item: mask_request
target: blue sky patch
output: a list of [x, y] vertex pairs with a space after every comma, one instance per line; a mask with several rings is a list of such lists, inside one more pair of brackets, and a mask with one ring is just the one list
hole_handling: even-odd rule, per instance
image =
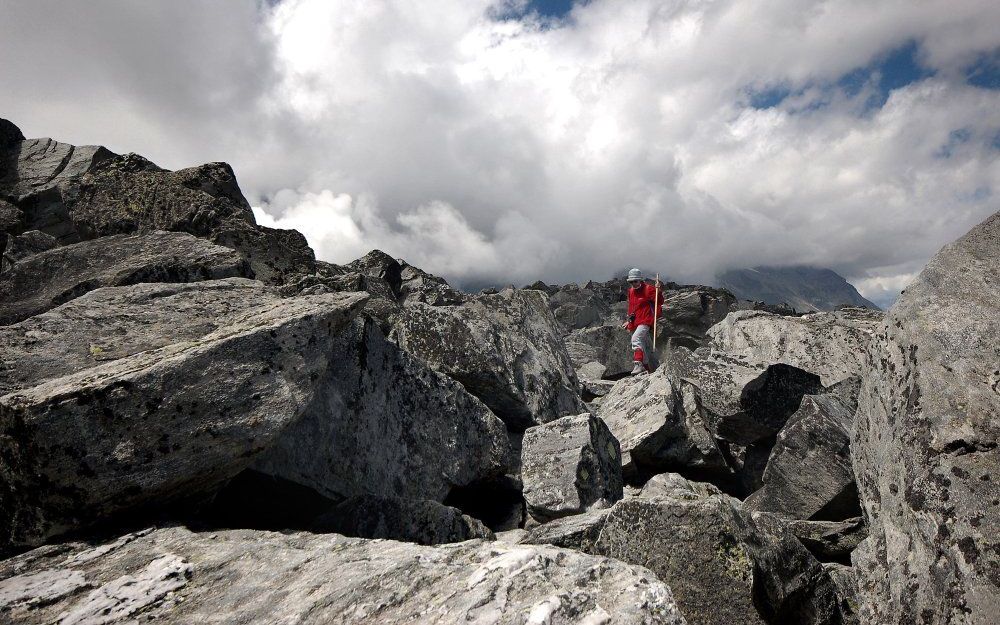
[[[919, 44], [912, 40], [905, 44], [877, 57], [868, 65], [854, 69], [834, 81], [821, 84], [810, 84], [795, 92], [784, 85], [776, 85], [761, 89], [748, 91], [749, 103], [753, 108], [763, 109], [780, 105], [787, 97], [801, 93], [810, 86], [818, 86], [823, 91], [833, 91], [838, 90], [850, 97], [856, 97], [868, 88], [873, 91], [864, 104], [865, 112], [878, 108], [884, 105], [891, 92], [934, 75], [934, 71], [921, 65], [918, 60]], [[828, 99], [822, 98], [818, 103], [807, 108], [817, 108], [823, 106]]]
[[968, 83], [981, 88], [996, 90], [1000, 90], [1000, 48], [990, 54], [986, 54], [981, 57], [966, 70], [965, 76]]

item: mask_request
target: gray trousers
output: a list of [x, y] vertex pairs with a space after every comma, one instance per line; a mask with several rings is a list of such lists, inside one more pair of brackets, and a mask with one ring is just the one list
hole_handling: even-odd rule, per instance
[[631, 339], [631, 346], [632, 350], [641, 349], [643, 353], [643, 364], [651, 368], [655, 368], [655, 355], [653, 352], [652, 338], [651, 329], [649, 325], [642, 324], [637, 327], [632, 334]]

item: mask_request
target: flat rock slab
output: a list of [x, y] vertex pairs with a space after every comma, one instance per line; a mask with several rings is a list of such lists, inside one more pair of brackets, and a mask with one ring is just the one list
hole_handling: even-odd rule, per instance
[[316, 520], [311, 531], [327, 533], [333, 532], [352, 537], [389, 539], [426, 545], [451, 543], [474, 539], [494, 540], [494, 534], [481, 522], [464, 514], [459, 510], [434, 501], [401, 499], [366, 495], [349, 498]]
[[476, 296], [461, 306], [431, 306], [418, 301], [408, 305], [395, 321], [391, 337], [402, 347], [437, 370], [460, 382], [469, 392], [478, 397], [512, 429], [522, 431], [528, 427], [584, 411], [575, 372], [562, 339], [560, 329], [548, 307], [547, 296], [539, 291], [506, 289], [498, 294]]
[[814, 313], [799, 317], [778, 315], [762, 311], [738, 311], [731, 313], [708, 331], [712, 347], [726, 353], [744, 358], [749, 363], [767, 365], [778, 363], [785, 363], [819, 375], [823, 384], [828, 386], [851, 376], [860, 376], [864, 363], [865, 350], [884, 316], [882, 312], [864, 308], [848, 308], [839, 311]]
[[863, 622], [993, 623], [1000, 612], [1000, 571], [997, 566], [1000, 549], [1000, 302], [1000, 213], [996, 213], [958, 240], [942, 248], [894, 304], [872, 344], [861, 390], [852, 446], [854, 467], [871, 535], [853, 554], [860, 590]]
[[789, 419], [778, 435], [762, 477], [763, 486], [748, 497], [744, 503], [747, 510], [769, 512], [794, 519], [839, 520], [860, 516], [860, 510], [854, 473], [851, 465], [850, 442], [853, 414], [836, 395], [805, 395], [799, 408]]
[[333, 499], [369, 494], [387, 497], [443, 501], [454, 488], [506, 474], [510, 455], [510, 444], [504, 423], [458, 382], [436, 371], [385, 338], [373, 319], [358, 320], [336, 339], [330, 349], [329, 367], [317, 382], [321, 390], [304, 410], [303, 417], [288, 429], [255, 464], [256, 470], [297, 482]]
[[213, 244], [185, 233], [155, 232], [140, 236], [117, 235], [52, 249], [27, 257], [0, 275], [0, 325], [15, 323], [55, 307], [97, 288], [156, 282], [182, 283], [233, 277], [253, 277], [247, 261], [234, 250]]
[[536, 520], [543, 521], [581, 512], [594, 506], [607, 507], [622, 497], [623, 489], [620, 444], [602, 420], [588, 413], [560, 418], [555, 421], [528, 429], [524, 435], [522, 446], [522, 468], [521, 473], [527, 510]]
[[[241, 470], [300, 415], [313, 398], [316, 381], [326, 369], [331, 345], [365, 300], [364, 294], [343, 294], [281, 299], [254, 281], [231, 279], [185, 285], [142, 285], [98, 289], [48, 313], [2, 329], [28, 351], [13, 356], [14, 367], [3, 371], [0, 405], [0, 531], [4, 547], [36, 544], [50, 537], [127, 510], [165, 505], [175, 500], [205, 495]], [[100, 360], [96, 347], [114, 336], [116, 325], [136, 333], [112, 360]], [[220, 308], [229, 312], [215, 319], [197, 316]], [[160, 324], [136, 325], [143, 317], [160, 319]], [[21, 367], [38, 364], [35, 375], [27, 377]], [[154, 307], [130, 308], [130, 302], [152, 302]], [[248, 300], [265, 304], [247, 309]], [[259, 297], [240, 297], [248, 290]], [[80, 335], [89, 328], [96, 336]]]
[[[124, 537], [97, 555], [94, 547], [79, 543], [25, 553], [0, 565], [0, 617], [28, 625], [57, 622], [124, 624], [140, 620], [171, 624], [206, 623], [230, 624], [296, 622], [304, 625], [332, 623], [481, 623], [566, 625], [584, 623], [684, 625], [669, 588], [644, 568], [555, 547], [475, 541], [436, 547], [389, 541], [348, 538], [336, 535], [284, 534], [246, 530], [194, 533], [179, 527]], [[30, 577], [50, 570], [64, 588], [82, 579], [84, 585], [73, 591], [55, 595]]]
[[689, 382], [672, 377], [664, 367], [650, 374], [621, 380], [602, 398], [598, 414], [621, 444], [623, 469], [629, 475], [643, 472], [684, 471], [723, 475], [730, 472], [724, 458], [707, 426], [708, 416], [702, 407], [697, 388]]

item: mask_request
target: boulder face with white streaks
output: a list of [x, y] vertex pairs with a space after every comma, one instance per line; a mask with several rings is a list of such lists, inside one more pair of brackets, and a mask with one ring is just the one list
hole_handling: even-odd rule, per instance
[[1000, 216], [998, 212], [937, 254], [891, 308], [872, 345], [862, 387], [853, 443], [854, 468], [871, 535], [854, 553], [862, 605], [862, 621], [878, 623], [991, 623], [1000, 612], [1000, 432]]
[[57, 548], [42, 548], [0, 563], [0, 618], [30, 625], [55, 622], [124, 625], [141, 619], [166, 624], [213, 623], [219, 624], [296, 622], [304, 625], [330, 623], [478, 623], [571, 625], [581, 623], [620, 623], [624, 625], [685, 625], [669, 588], [647, 569], [606, 558], [543, 545], [515, 545], [476, 541], [433, 547], [390, 541], [374, 541], [333, 535], [287, 534], [246, 530], [196, 533], [178, 527], [124, 535], [115, 542], [94, 546], [74, 542]]
[[188, 284], [148, 284], [98, 289], [52, 311], [0, 329], [5, 368], [0, 375], [0, 548], [38, 544], [52, 536], [134, 509], [153, 507], [206, 495], [243, 469], [305, 410], [317, 390], [316, 382], [325, 370], [333, 341], [365, 300], [364, 294], [340, 294], [282, 299], [256, 281], [234, 279]]

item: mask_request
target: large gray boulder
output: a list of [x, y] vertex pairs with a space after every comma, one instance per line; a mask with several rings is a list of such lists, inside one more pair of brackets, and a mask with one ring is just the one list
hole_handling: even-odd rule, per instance
[[838, 520], [854, 517], [860, 514], [856, 482], [851, 464], [850, 443], [853, 413], [841, 399], [833, 394], [804, 396], [799, 408], [779, 432], [762, 477], [763, 486], [747, 498], [744, 504], [748, 510], [768, 512], [795, 519]]
[[531, 290], [506, 289], [497, 294], [475, 296], [462, 306], [433, 306], [420, 302], [406, 305], [395, 321], [391, 336], [402, 348], [458, 382], [480, 399], [512, 429], [520, 430], [564, 416], [582, 413], [585, 409], [579, 394], [576, 375], [543, 292]]
[[852, 446], [854, 467], [871, 535], [853, 554], [862, 601], [862, 621], [876, 623], [993, 623], [1000, 612], [1000, 575], [997, 564], [1000, 547], [1000, 351], [1000, 216], [998, 212], [938, 253], [896, 301], [872, 345], [862, 387]]
[[361, 293], [281, 299], [257, 282], [235, 279], [180, 285], [147, 284], [98, 289], [52, 311], [0, 330], [4, 369], [0, 373], [0, 547], [37, 544], [53, 536], [131, 509], [152, 508], [208, 494], [244, 468], [304, 412], [327, 366], [333, 341], [366, 299]]
[[620, 444], [602, 420], [588, 413], [580, 415], [564, 417], [543, 425], [532, 427], [525, 432], [522, 444], [522, 470], [523, 490], [528, 512], [535, 519], [543, 522], [560, 517], [579, 513], [593, 507], [607, 507], [622, 498], [623, 488]]
[[333, 532], [353, 537], [390, 539], [426, 545], [460, 542], [477, 538], [491, 540], [495, 536], [482, 522], [463, 514], [460, 510], [431, 500], [417, 500], [363, 495], [349, 498], [317, 518], [310, 529], [315, 532]]
[[309, 487], [332, 499], [368, 494], [390, 497], [443, 501], [454, 488], [505, 474], [509, 460], [509, 440], [503, 423], [483, 404], [458, 383], [433, 370], [385, 338], [374, 321], [368, 319], [356, 321], [331, 344], [331, 364], [318, 380], [319, 392], [299, 420], [288, 428], [254, 464], [256, 469]]
[[860, 376], [866, 347], [883, 318], [883, 312], [864, 308], [847, 308], [832, 312], [822, 312], [799, 316], [784, 316], [761, 311], [742, 310], [731, 313], [708, 331], [712, 346], [721, 351], [744, 358], [750, 363], [765, 366], [778, 363], [784, 363], [819, 375], [823, 384], [829, 386], [851, 376]]
[[658, 323], [658, 343], [663, 345], [672, 344], [684, 346], [692, 349], [705, 345], [708, 341], [707, 334], [710, 329], [724, 319], [736, 307], [736, 298], [728, 291], [706, 287], [681, 287], [676, 290], [670, 289], [664, 290], [663, 318]]
[[195, 533], [180, 527], [129, 534], [103, 546], [75, 543], [29, 552], [0, 564], [0, 619], [31, 625], [46, 623], [122, 625], [143, 621], [172, 624], [215, 623], [222, 625], [293, 622], [305, 625], [332, 623], [428, 624], [477, 623], [574, 625], [580, 623], [619, 623], [625, 625], [681, 625], [685, 624], [668, 587], [645, 568], [554, 547], [476, 541], [433, 547], [400, 542], [297, 533], [289, 534], [243, 530]]
[[661, 580], [670, 585], [680, 609], [689, 623], [709, 624], [756, 623], [841, 623], [834, 584], [822, 567], [793, 536], [765, 520], [763, 526], [741, 510], [738, 500], [676, 477], [636, 497], [625, 498], [606, 511], [598, 511], [555, 521], [532, 530], [520, 540], [525, 543], [553, 542], [650, 568]]
[[631, 344], [631, 334], [618, 323], [574, 330], [565, 337], [566, 348], [574, 367], [578, 372], [589, 363], [597, 363], [604, 368], [598, 378], [617, 379], [627, 375], [633, 367]]
[[666, 369], [661, 368], [651, 374], [620, 380], [602, 400], [598, 413], [621, 444], [623, 469], [627, 475], [653, 474], [670, 471], [708, 476], [723, 477], [731, 472], [707, 425], [708, 416], [702, 406], [697, 388], [689, 382], [672, 377]]
[[122, 286], [144, 282], [188, 282], [235, 277], [252, 277], [247, 261], [237, 252], [195, 237], [189, 234], [158, 231], [147, 235], [134, 236], [118, 235], [51, 249], [18, 262], [0, 276], [0, 324], [4, 325], [17, 322], [55, 307], [94, 289], [106, 286]]

